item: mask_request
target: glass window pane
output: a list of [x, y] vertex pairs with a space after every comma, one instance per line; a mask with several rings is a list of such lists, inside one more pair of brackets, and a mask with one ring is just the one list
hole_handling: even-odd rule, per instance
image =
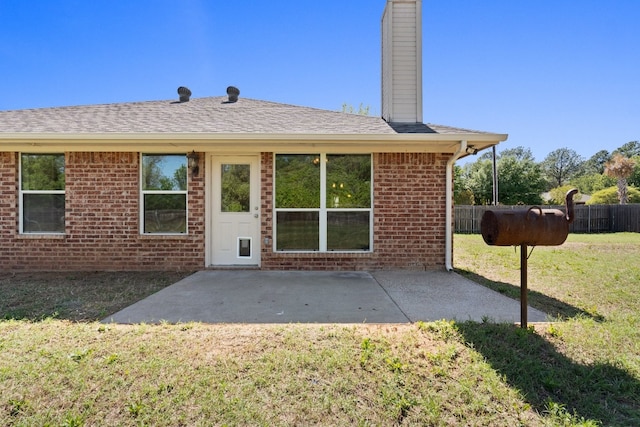
[[142, 184], [143, 190], [183, 191], [187, 189], [187, 178], [186, 155], [143, 155], [142, 160]]
[[56, 232], [63, 233], [65, 226], [65, 194], [23, 194], [23, 232], [27, 233], [50, 232]]
[[327, 208], [370, 208], [371, 204], [371, 155], [327, 155], [326, 174], [327, 183], [326, 200]]
[[276, 169], [275, 173], [276, 189], [276, 208], [320, 208], [320, 154], [308, 155], [283, 155], [276, 155]]
[[277, 212], [277, 229], [276, 250], [311, 250], [315, 251], [319, 250], [319, 212]]
[[144, 197], [144, 233], [186, 233], [186, 194], [146, 194]]
[[22, 190], [65, 190], [65, 161], [64, 154], [22, 154], [21, 159], [21, 172]]
[[327, 213], [327, 250], [359, 250], [368, 251], [370, 248], [370, 223], [369, 212], [339, 212], [331, 211]]
[[221, 212], [250, 212], [250, 164], [221, 164]]

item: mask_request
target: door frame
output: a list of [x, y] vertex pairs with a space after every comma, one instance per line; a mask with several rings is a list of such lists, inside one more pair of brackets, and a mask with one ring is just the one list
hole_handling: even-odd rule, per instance
[[[206, 153], [205, 160], [205, 170], [210, 172], [206, 174], [205, 186], [205, 267], [232, 267], [236, 266], [239, 268], [261, 266], [261, 244], [260, 240], [261, 234], [262, 215], [261, 208], [261, 160], [259, 152], [254, 154], [250, 153], [226, 154]], [[259, 215], [255, 231], [255, 239], [252, 243], [252, 254], [254, 254], [254, 263], [250, 264], [214, 264], [214, 249], [213, 240], [216, 235], [216, 231], [213, 218], [215, 214], [214, 209], [214, 199], [217, 195], [214, 191], [216, 187], [216, 181], [214, 166], [215, 161], [223, 161], [227, 159], [235, 161], [245, 159], [249, 162], [255, 162], [256, 167], [255, 176], [252, 176], [252, 200], [255, 194], [255, 199], [251, 203], [258, 207], [257, 214]]]

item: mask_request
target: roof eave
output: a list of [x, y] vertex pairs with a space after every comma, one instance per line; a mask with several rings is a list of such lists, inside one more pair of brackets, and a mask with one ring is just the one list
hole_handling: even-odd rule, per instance
[[168, 152], [180, 150], [214, 151], [271, 151], [275, 152], [283, 150], [305, 152], [311, 148], [317, 151], [329, 149], [338, 149], [342, 151], [390, 152], [425, 152], [454, 153], [459, 141], [465, 140], [479, 150], [483, 150], [507, 139], [508, 135], [487, 133], [468, 133], [376, 134], [306, 134], [299, 133], [279, 134], [249, 133], [13, 133], [2, 133], [0, 137], [0, 151], [7, 151], [118, 151], [133, 152], [149, 150]]

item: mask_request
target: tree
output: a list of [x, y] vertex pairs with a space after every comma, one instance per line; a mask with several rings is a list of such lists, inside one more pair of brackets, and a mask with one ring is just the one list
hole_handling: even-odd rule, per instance
[[533, 155], [530, 149], [522, 146], [518, 146], [510, 149], [506, 149], [502, 151], [497, 155], [497, 159], [504, 157], [513, 157], [517, 159], [515, 160], [522, 161], [529, 161], [534, 162], [535, 160]]
[[[566, 202], [566, 197], [567, 193], [575, 187], [571, 185], [566, 185], [561, 187], [557, 187], [549, 191], [550, 198], [549, 200], [549, 204], [554, 205], [564, 205]], [[574, 196], [574, 200], [579, 200], [582, 196], [579, 192]]]
[[629, 178], [627, 179], [628, 183], [629, 186], [633, 186], [637, 188], [640, 188], [640, 155], [630, 158], [635, 162], [635, 166], [633, 172]]
[[567, 183], [570, 179], [581, 171], [581, 167], [584, 160], [578, 153], [571, 149], [567, 148], [561, 148], [552, 152], [546, 157], [542, 163], [542, 168], [552, 187], [559, 187]]
[[499, 199], [501, 203], [506, 205], [525, 204], [529, 205], [542, 203], [541, 194], [544, 190], [546, 185], [540, 166], [531, 160], [519, 160], [511, 155], [500, 159], [497, 164], [499, 179]]
[[457, 205], [474, 205], [474, 198], [473, 193], [466, 185], [466, 181], [464, 171], [461, 166], [455, 165], [454, 168], [454, 185], [453, 189], [454, 195], [454, 203]]
[[360, 104], [357, 111], [354, 109], [353, 105], [345, 103], [343, 103], [341, 112], [342, 111], [343, 113], [356, 114], [361, 115], [368, 116], [370, 112], [370, 106], [363, 106], [362, 102]]
[[[591, 197], [586, 204], [590, 205], [603, 204], [614, 204], [619, 203], [618, 195], [617, 190], [617, 186], [613, 186], [599, 191], [594, 193]], [[629, 187], [628, 189], [629, 203], [640, 203], [640, 190], [633, 187]]]
[[587, 160], [583, 165], [583, 174], [604, 174], [604, 166], [606, 162], [610, 160], [611, 154], [606, 150], [600, 150]]
[[[507, 155], [503, 152], [497, 162], [497, 170], [499, 178], [499, 201], [504, 204], [540, 204], [542, 200], [540, 195], [544, 190], [546, 184], [543, 178], [540, 166], [533, 161], [533, 156], [521, 155], [516, 153]], [[493, 192], [493, 169], [491, 160], [482, 158], [473, 163], [465, 165], [464, 171], [466, 188], [472, 191], [475, 204], [488, 204], [492, 202]]]
[[582, 194], [591, 194], [616, 184], [615, 180], [601, 173], [591, 173], [589, 174], [585, 174], [572, 178], [570, 182], [572, 187], [579, 189]]
[[605, 164], [605, 173], [606, 175], [617, 179], [618, 197], [620, 204], [626, 204], [628, 201], [628, 190], [627, 179], [633, 174], [635, 165], [634, 161], [618, 153], [613, 156], [611, 160]]
[[470, 190], [473, 196], [474, 204], [485, 205], [492, 203], [493, 193], [493, 184], [492, 161], [488, 159], [479, 158], [476, 162], [465, 165], [463, 170], [466, 177], [466, 188]]
[[631, 141], [616, 149], [612, 154], [619, 154], [627, 158], [631, 158], [635, 156], [640, 156], [640, 141]]

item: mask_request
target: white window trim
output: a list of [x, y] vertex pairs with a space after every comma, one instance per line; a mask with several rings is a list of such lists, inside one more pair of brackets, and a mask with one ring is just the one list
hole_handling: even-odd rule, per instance
[[[370, 201], [370, 208], [327, 208], [326, 203], [326, 171], [327, 155], [341, 155], [341, 153], [320, 153], [320, 208], [276, 208], [276, 156], [289, 153], [283, 152], [281, 153], [274, 153], [273, 160], [273, 194], [272, 198], [273, 212], [273, 229], [272, 250], [276, 253], [337, 253], [354, 254], [371, 253], [374, 251], [373, 244], [373, 227], [374, 223], [373, 212], [374, 201], [373, 197], [374, 193], [373, 191], [374, 185], [373, 178], [374, 174], [373, 167], [373, 155], [370, 153], [345, 153], [345, 155], [367, 155], [371, 156]], [[313, 250], [277, 250], [277, 212], [318, 212], [319, 216], [319, 248], [317, 251]], [[327, 220], [329, 212], [369, 212], [369, 250], [327, 250]], [[315, 154], [310, 152], [305, 154]]]
[[[189, 178], [189, 173], [187, 172], [187, 190], [143, 190], [143, 157], [146, 155], [184, 155], [181, 153], [164, 153], [160, 154], [152, 153], [140, 153], [139, 158], [139, 181], [140, 185], [139, 214], [139, 234], [146, 236], [185, 236], [189, 234], [188, 220], [189, 216], [188, 190]], [[144, 196], [152, 194], [185, 194], [185, 232], [145, 232], [144, 229], [145, 223], [144, 200]]]
[[[25, 153], [19, 152], [19, 168], [18, 175], [19, 183], [18, 181], [19, 191], [19, 207], [18, 211], [19, 219], [19, 234], [30, 235], [64, 235], [65, 231], [59, 232], [49, 231], [27, 232], [24, 231], [24, 194], [66, 194], [66, 190], [24, 190], [22, 188], [22, 158], [23, 154], [33, 154], [31, 153]], [[65, 159], [65, 164], [66, 162], [66, 156], [62, 153], [43, 153], [41, 154], [56, 155], [62, 155]], [[66, 177], [66, 164], [65, 165], [65, 179]], [[66, 206], [65, 207], [65, 217], [66, 215]], [[41, 153], [32, 153], [36, 155]], [[65, 189], [66, 189], [66, 179], [65, 181]], [[64, 204], [66, 205], [66, 199]]]

